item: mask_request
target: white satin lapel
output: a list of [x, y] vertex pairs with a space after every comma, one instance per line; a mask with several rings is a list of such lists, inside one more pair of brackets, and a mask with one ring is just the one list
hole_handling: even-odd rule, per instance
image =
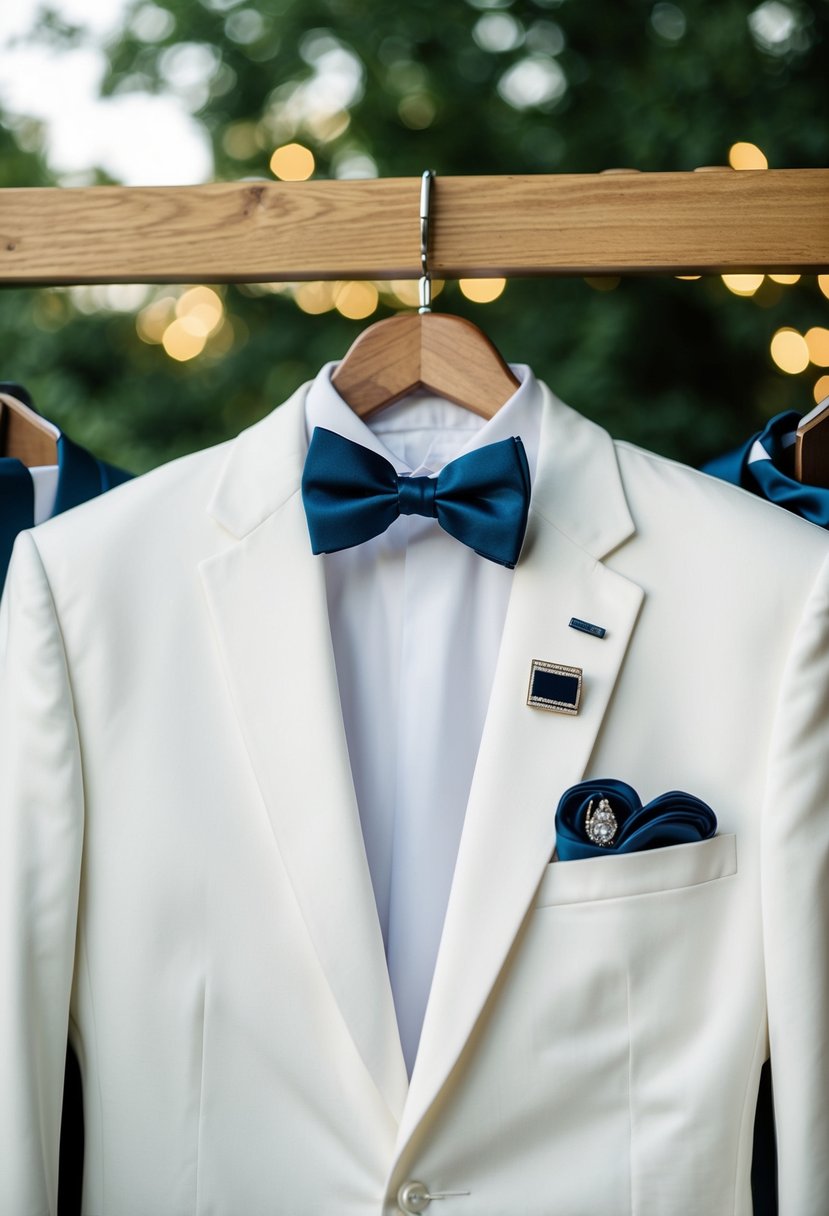
[[[546, 403], [539, 470], [525, 547], [516, 570], [487, 717], [472, 785], [447, 914], [417, 1058], [398, 1138], [398, 1159], [453, 1070], [481, 1013], [528, 910], [555, 844], [554, 815], [562, 791], [583, 778], [611, 699], [642, 601], [642, 589], [598, 562], [595, 551], [608, 552], [633, 532], [633, 525], [623, 496], [613, 445], [605, 433], [550, 399]], [[583, 668], [584, 680], [580, 712], [575, 716], [546, 712], [526, 705], [531, 663], [535, 658]], [[605, 627], [607, 635], [601, 640], [568, 627], [572, 616]], [[549, 520], [550, 512], [559, 516], [569, 535]], [[589, 493], [592, 477], [598, 478], [595, 500]], [[592, 555], [573, 536], [590, 543]]]
[[210, 510], [238, 539], [202, 564], [200, 569], [235, 710], [280, 854], [286, 868], [318, 958], [361, 1057], [396, 1120], [400, 1117], [407, 1085], [382, 940], [351, 775], [329, 626], [322, 559], [311, 554], [299, 486], [304, 448], [301, 397], [289, 402], [238, 440]]

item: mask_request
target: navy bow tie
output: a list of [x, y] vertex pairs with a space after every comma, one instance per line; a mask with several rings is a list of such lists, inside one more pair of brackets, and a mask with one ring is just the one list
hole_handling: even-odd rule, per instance
[[375, 452], [326, 429], [316, 427], [309, 446], [302, 481], [302, 495], [314, 554], [328, 553], [358, 545], [384, 532], [400, 514], [415, 514], [436, 518], [443, 529], [484, 557], [512, 569], [518, 560], [527, 524], [530, 490], [529, 467], [521, 438], [511, 438], [476, 449], [448, 463], [436, 478], [399, 476], [391, 463]]

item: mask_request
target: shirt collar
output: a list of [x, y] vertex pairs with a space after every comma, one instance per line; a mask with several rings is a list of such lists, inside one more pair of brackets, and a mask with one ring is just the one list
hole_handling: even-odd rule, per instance
[[[541, 412], [541, 388], [530, 368], [521, 364], [509, 365], [520, 383], [515, 392], [490, 419], [485, 420], [461, 406], [430, 393], [418, 390], [371, 416], [367, 423], [350, 408], [331, 383], [331, 375], [339, 364], [332, 362], [322, 367], [310, 385], [305, 402], [305, 422], [308, 441], [317, 426], [333, 431], [381, 455], [392, 464], [398, 474], [437, 472], [450, 460], [485, 445], [516, 436], [521, 438], [526, 452], [532, 481], [537, 466]], [[401, 455], [401, 445], [414, 431], [433, 432], [435, 436], [416, 468]]]

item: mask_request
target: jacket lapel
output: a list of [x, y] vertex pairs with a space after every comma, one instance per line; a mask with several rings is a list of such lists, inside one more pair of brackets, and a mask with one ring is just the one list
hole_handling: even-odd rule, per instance
[[[469, 799], [456, 869], [419, 1049], [397, 1143], [398, 1160], [455, 1066], [500, 972], [555, 846], [554, 815], [561, 792], [583, 778], [617, 680], [642, 601], [642, 590], [597, 560], [626, 540], [634, 529], [623, 493], [613, 444], [606, 433], [558, 402], [545, 390], [539, 462], [526, 541], [515, 575], [487, 717]], [[580, 711], [576, 717], [548, 712], [526, 705], [531, 663], [534, 658], [583, 668], [584, 678]], [[579, 632], [568, 626], [573, 616], [606, 628], [603, 640]]]
[[92, 455], [73, 442], [66, 435], [61, 434], [57, 441], [59, 474], [53, 515], [57, 515], [101, 494], [104, 488], [99, 463]]
[[201, 564], [201, 574], [235, 710], [278, 847], [319, 960], [359, 1054], [396, 1120], [400, 1116], [407, 1086], [383, 946], [352, 781], [328, 619], [323, 565], [311, 552], [299, 487], [305, 448], [303, 390], [236, 441], [209, 510], [230, 534], [226, 549]]

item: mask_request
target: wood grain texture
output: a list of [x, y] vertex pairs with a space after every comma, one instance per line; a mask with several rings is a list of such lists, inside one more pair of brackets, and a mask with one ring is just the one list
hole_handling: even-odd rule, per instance
[[15, 458], [28, 467], [49, 466], [58, 464], [57, 429], [30, 408], [9, 394], [0, 393], [0, 456]]
[[405, 313], [379, 321], [362, 331], [332, 375], [332, 384], [357, 414], [364, 418], [392, 403], [418, 387], [458, 403], [488, 420], [513, 394], [520, 383], [487, 336], [467, 319], [443, 313]]
[[797, 429], [795, 447], [795, 475], [798, 480], [806, 484], [829, 489], [829, 396], [820, 405], [802, 420]]
[[[355, 181], [244, 182], [185, 187], [123, 187], [8, 189], [0, 191], [0, 282], [40, 284], [127, 282], [203, 282], [418, 277], [420, 177]], [[746, 270], [815, 271], [829, 268], [829, 169], [687, 173], [637, 173], [435, 178], [430, 263], [435, 277], [509, 276], [614, 273], [699, 273]]]

